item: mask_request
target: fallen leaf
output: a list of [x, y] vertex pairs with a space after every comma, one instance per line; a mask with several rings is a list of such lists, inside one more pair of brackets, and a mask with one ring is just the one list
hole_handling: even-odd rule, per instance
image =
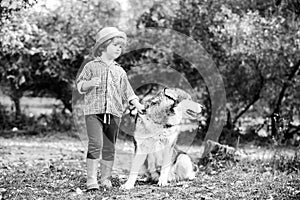
[[213, 186], [208, 186], [206, 185], [205, 187], [210, 190], [214, 190], [216, 188]]
[[80, 188], [76, 188], [76, 194], [79, 195], [83, 194], [83, 192]]
[[1, 194], [6, 192], [7, 190], [4, 188], [0, 188], [0, 192]]

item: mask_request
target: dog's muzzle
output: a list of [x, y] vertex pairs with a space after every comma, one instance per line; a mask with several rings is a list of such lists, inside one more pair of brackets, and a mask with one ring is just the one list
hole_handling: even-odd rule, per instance
[[188, 100], [184, 100], [179, 104], [181, 104], [181, 108], [183, 111], [189, 118], [194, 119], [199, 119], [201, 117], [203, 109], [204, 109], [204, 106], [200, 104], [193, 101]]

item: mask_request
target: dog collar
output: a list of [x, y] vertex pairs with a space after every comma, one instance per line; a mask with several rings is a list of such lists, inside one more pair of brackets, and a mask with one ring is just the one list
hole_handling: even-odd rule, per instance
[[168, 124], [166, 124], [162, 127], [165, 128], [170, 128], [174, 126], [175, 125]]

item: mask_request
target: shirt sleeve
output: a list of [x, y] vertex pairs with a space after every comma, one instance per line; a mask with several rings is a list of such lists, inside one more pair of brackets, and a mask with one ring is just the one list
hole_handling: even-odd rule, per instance
[[83, 92], [81, 89], [83, 84], [84, 83], [91, 79], [92, 74], [90, 69], [89, 67], [89, 63], [87, 63], [84, 67], [82, 71], [76, 80], [76, 84], [78, 92], [81, 94], [85, 94], [87, 92]]
[[136, 99], [138, 100], [139, 99], [137, 95], [135, 94], [131, 85], [129, 81], [125, 71], [124, 71], [121, 76], [121, 88], [123, 100], [129, 103], [133, 100]]

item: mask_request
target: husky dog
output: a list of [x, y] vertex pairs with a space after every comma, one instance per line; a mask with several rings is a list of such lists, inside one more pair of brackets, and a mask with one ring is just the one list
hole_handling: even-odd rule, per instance
[[148, 178], [153, 181], [158, 181], [158, 186], [166, 186], [171, 181], [176, 181], [188, 179], [194, 179], [198, 168], [193, 163], [191, 157], [175, 148], [178, 136], [180, 133], [180, 123], [184, 115], [192, 119], [197, 119], [202, 111], [203, 106], [193, 101], [190, 95], [181, 89], [175, 88], [166, 88], [144, 103], [147, 111], [143, 114], [138, 114], [136, 120], [136, 128], [134, 133], [134, 137], [136, 150], [132, 163], [129, 177], [126, 183], [120, 187], [123, 189], [129, 189], [133, 188], [139, 172], [142, 167], [146, 167]]

